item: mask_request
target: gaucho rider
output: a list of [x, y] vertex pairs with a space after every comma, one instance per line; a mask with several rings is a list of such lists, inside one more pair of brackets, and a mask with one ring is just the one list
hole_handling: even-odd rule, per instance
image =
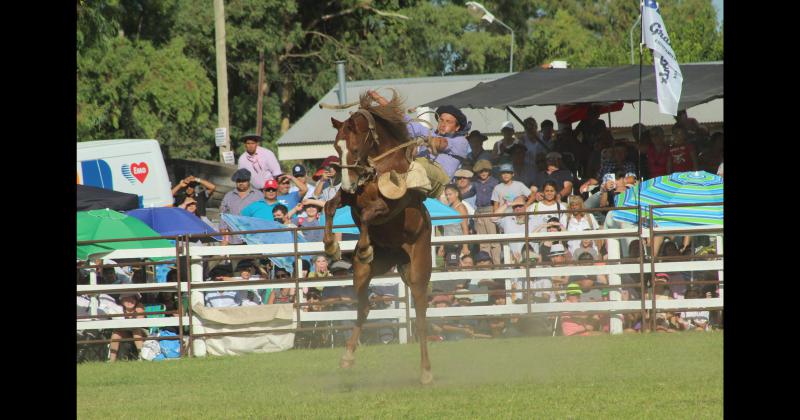
[[[414, 163], [426, 172], [430, 182], [430, 191], [428, 195], [437, 198], [444, 193], [444, 187], [450, 180], [470, 151], [469, 142], [465, 137], [471, 126], [466, 117], [459, 109], [451, 105], [445, 105], [437, 108], [438, 126], [434, 132], [419, 122], [412, 121], [410, 117], [406, 115], [407, 126], [409, 134], [412, 138], [432, 136], [430, 147], [424, 146], [419, 146]], [[371, 98], [382, 105], [389, 104], [387, 100], [375, 91], [371, 90], [367, 92]], [[408, 178], [409, 188], [413, 188], [415, 184], [414, 180]], [[416, 169], [412, 163], [411, 173]]]

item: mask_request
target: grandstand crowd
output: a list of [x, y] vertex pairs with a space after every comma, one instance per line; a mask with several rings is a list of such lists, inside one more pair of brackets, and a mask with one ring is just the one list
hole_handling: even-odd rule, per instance
[[[723, 176], [723, 133], [710, 131], [681, 110], [671, 127], [633, 125], [629, 137], [614, 136], [594, 107], [577, 125], [525, 118], [520, 126], [508, 120], [499, 127], [502, 137], [490, 148], [483, 148], [489, 137], [471, 127], [462, 111], [448, 105], [437, 110], [439, 126], [435, 135], [446, 139], [436, 156], [420, 147], [419, 154], [439, 164], [451, 179], [439, 200], [462, 215], [479, 216], [437, 228], [437, 235], [449, 236], [504, 233], [573, 232], [636, 226], [613, 218], [613, 210], [595, 210], [615, 207], [615, 197], [643, 180], [676, 172], [701, 170]], [[622, 300], [707, 298], [718, 296], [717, 271], [644, 274], [644, 297], [638, 274], [622, 274], [622, 286], [611, 288], [605, 275], [583, 275], [498, 279], [468, 279], [431, 282], [429, 307], [446, 307], [502, 305], [507, 303], [584, 302], [608, 300], [610, 291], [620, 291]], [[241, 139], [245, 146], [232, 179], [236, 187], [222, 197], [219, 213], [269, 219], [287, 227], [319, 227], [323, 206], [340, 188], [342, 173], [337, 156], [330, 156], [314, 166], [298, 164], [283, 168], [271, 150], [261, 146], [262, 137], [250, 134]], [[533, 267], [608, 264], [607, 241], [585, 239], [498, 243], [461, 244], [438, 247], [439, 265], [449, 271], [485, 269], [492, 266], [519, 267], [526, 263]], [[435, 341], [532, 335], [587, 335], [609, 333], [609, 315], [555, 315], [551, 316], [473, 319], [431, 318], [428, 336]], [[205, 306], [216, 308], [300, 302], [297, 296], [303, 294], [303, 311], [353, 310], [356, 299], [352, 285], [318, 288], [311, 282], [299, 289], [261, 286], [246, 291], [205, 291]], [[205, 281], [271, 280], [277, 282], [293, 281], [295, 275], [270, 259], [253, 257], [203, 263]], [[149, 310], [177, 311], [178, 299], [175, 293], [99, 295], [99, 313], [126, 313], [130, 317], [144, 317]], [[206, 220], [206, 208], [216, 185], [193, 175], [178, 181], [173, 189], [176, 205]], [[721, 328], [721, 315], [718, 311], [658, 312], [656, 330], [668, 332]], [[655, 243], [657, 256], [687, 256], [715, 254], [715, 242], [709, 236], [674, 236]], [[322, 254], [303, 261], [303, 269], [296, 277], [311, 279], [353, 275], [347, 253], [341, 261], [331, 261]], [[144, 283], [147, 276], [143, 267], [113, 267], [98, 271], [98, 284]], [[350, 323], [340, 320], [341, 332], [297, 333], [296, 346], [328, 346], [344, 342]], [[397, 286], [371, 286], [372, 308], [397, 307]], [[621, 239], [620, 257], [637, 261], [643, 250], [649, 258], [650, 244], [639, 244], [639, 240]], [[618, 314], [627, 333], [648, 329], [650, 320], [638, 313]], [[178, 272], [174, 265], [158, 265], [151, 274], [159, 281], [175, 281]], [[385, 343], [397, 340], [397, 328], [378, 328], [370, 338]], [[152, 330], [114, 330], [112, 338], [146, 337]], [[219, 244], [230, 245], [247, 243], [243, 236], [225, 234]], [[307, 241], [322, 241], [322, 230], [301, 231]], [[78, 315], [88, 315], [88, 296], [78, 296]], [[88, 284], [88, 270], [79, 270], [78, 284]], [[116, 360], [119, 343], [112, 343], [109, 360]], [[231, 229], [220, 219], [218, 227], [222, 233]], [[504, 258], [503, 246], [509, 247], [510, 261]], [[369, 92], [378, 103], [384, 99], [377, 93]]]

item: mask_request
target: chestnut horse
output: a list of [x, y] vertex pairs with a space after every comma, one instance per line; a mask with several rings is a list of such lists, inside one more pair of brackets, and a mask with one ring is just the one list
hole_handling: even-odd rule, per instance
[[379, 191], [377, 177], [392, 170], [401, 174], [408, 171], [415, 145], [410, 139], [403, 116], [403, 104], [396, 94], [386, 106], [375, 104], [365, 93], [360, 97], [360, 108], [343, 122], [331, 118], [333, 126], [337, 131], [334, 145], [341, 159], [342, 184], [336, 195], [324, 205], [326, 219], [324, 240], [326, 254], [336, 260], [341, 258], [341, 252], [331, 229], [336, 209], [344, 205], [350, 205], [353, 218], [360, 231], [353, 260], [354, 276], [353, 281], [358, 300], [357, 320], [340, 362], [341, 368], [350, 368], [355, 362], [354, 354], [363, 325], [369, 314], [368, 286], [373, 276], [384, 274], [396, 266], [403, 281], [410, 288], [415, 302], [417, 338], [420, 344], [421, 360], [421, 382], [428, 385], [433, 379], [427, 348], [426, 329], [427, 290], [431, 272], [431, 219], [424, 204], [425, 194], [416, 190], [408, 190], [400, 197], [394, 200], [384, 197]]

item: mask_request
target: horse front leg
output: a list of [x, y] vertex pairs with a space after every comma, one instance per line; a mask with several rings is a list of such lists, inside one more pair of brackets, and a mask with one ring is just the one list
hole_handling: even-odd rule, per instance
[[323, 209], [326, 218], [323, 239], [325, 254], [334, 261], [341, 260], [341, 251], [337, 240], [332, 231], [333, 221], [337, 209], [341, 203], [340, 191], [335, 194], [335, 196], [326, 202]]
[[374, 251], [369, 239], [368, 228], [366, 224], [362, 223], [360, 227], [360, 234], [359, 239], [356, 245], [356, 259], [360, 262], [364, 264], [368, 264], [373, 261], [374, 255]]

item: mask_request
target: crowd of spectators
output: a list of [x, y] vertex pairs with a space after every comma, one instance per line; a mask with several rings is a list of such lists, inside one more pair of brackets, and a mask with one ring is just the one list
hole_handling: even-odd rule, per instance
[[[433, 134], [446, 139], [435, 155], [421, 145], [418, 155], [438, 162], [452, 179], [439, 200], [468, 219], [439, 228], [438, 234], [448, 236], [507, 233], [568, 232], [636, 226], [613, 218], [611, 212], [592, 209], [615, 206], [615, 197], [645, 179], [674, 172], [702, 170], [722, 175], [723, 133], [712, 133], [681, 110], [666, 138], [663, 127], [632, 126], [631, 139], [615, 137], [595, 110], [575, 127], [546, 120], [539, 123], [531, 117], [524, 119], [521, 133], [510, 120], [498, 127], [503, 137], [488, 150], [483, 148], [488, 137], [471, 126], [462, 112], [454, 107], [441, 107], [438, 112], [439, 126]], [[342, 179], [337, 156], [329, 156], [312, 170], [299, 163], [284, 171], [273, 152], [261, 146], [262, 137], [252, 134], [241, 138], [246, 148], [231, 179], [236, 186], [222, 197], [219, 212], [273, 220], [289, 227], [318, 227], [323, 206], [338, 190]], [[525, 302], [526, 282], [532, 291], [527, 297], [532, 303], [602, 301], [608, 299], [608, 281], [602, 276], [512, 278], [510, 291], [503, 279], [432, 281], [430, 307], [493, 305]], [[479, 270], [492, 265], [523, 266], [527, 261], [531, 267], [606, 263], [609, 253], [604, 240], [578, 239], [501, 243], [487, 242], [439, 247], [437, 254], [448, 269]], [[609, 317], [572, 315], [559, 317], [518, 318], [475, 321], [432, 320], [430, 337], [443, 340], [537, 334], [589, 335], [608, 331]], [[226, 307], [299, 302], [298, 295], [304, 296], [303, 311], [352, 310], [356, 299], [352, 286], [314, 288], [313, 282], [302, 288], [271, 288], [261, 285], [246, 291], [205, 291], [205, 306]], [[243, 259], [205, 268], [205, 280], [230, 281], [268, 280], [276, 282], [290, 282], [296, 276], [269, 259]], [[180, 180], [173, 189], [176, 205], [206, 220], [207, 204], [217, 186], [194, 175]], [[660, 273], [655, 278], [656, 299], [691, 298], [716, 296], [715, 286], [693, 286], [689, 275]], [[175, 310], [177, 297], [161, 293], [138, 295], [101, 296], [101, 301], [110, 301], [130, 317], [142, 317], [147, 304], [158, 304], [160, 309]], [[656, 323], [664, 331], [709, 329], [713, 323], [708, 312], [660, 313]], [[352, 274], [352, 268], [346, 260], [332, 262], [320, 254], [305, 262], [297, 277], [309, 279]], [[668, 238], [657, 249], [657, 255], [687, 255], [709, 245], [685, 236]], [[625, 274], [620, 290], [623, 299], [641, 299], [638, 276]], [[383, 308], [396, 304], [397, 291], [373, 286], [371, 295]], [[335, 335], [298, 334], [298, 339], [309, 345], [328, 345], [338, 341]], [[621, 257], [638, 259], [642, 248], [637, 240], [623, 239]], [[622, 319], [627, 331], [637, 331], [650, 321], [628, 314]], [[322, 241], [322, 229], [300, 231], [306, 241]], [[390, 343], [396, 336], [392, 329], [378, 329], [377, 341]], [[114, 331], [114, 337], [146, 336], [147, 330]], [[224, 234], [220, 245], [243, 244], [243, 237]], [[420, 125], [409, 122], [409, 132], [419, 135]], [[89, 306], [79, 295], [79, 314]], [[218, 227], [223, 234], [231, 229], [220, 219]], [[511, 260], [503, 260], [503, 246], [509, 247]], [[370, 93], [377, 102], [384, 100], [375, 91]], [[109, 360], [116, 360], [117, 342]], [[109, 271], [100, 277], [114, 276]]]

